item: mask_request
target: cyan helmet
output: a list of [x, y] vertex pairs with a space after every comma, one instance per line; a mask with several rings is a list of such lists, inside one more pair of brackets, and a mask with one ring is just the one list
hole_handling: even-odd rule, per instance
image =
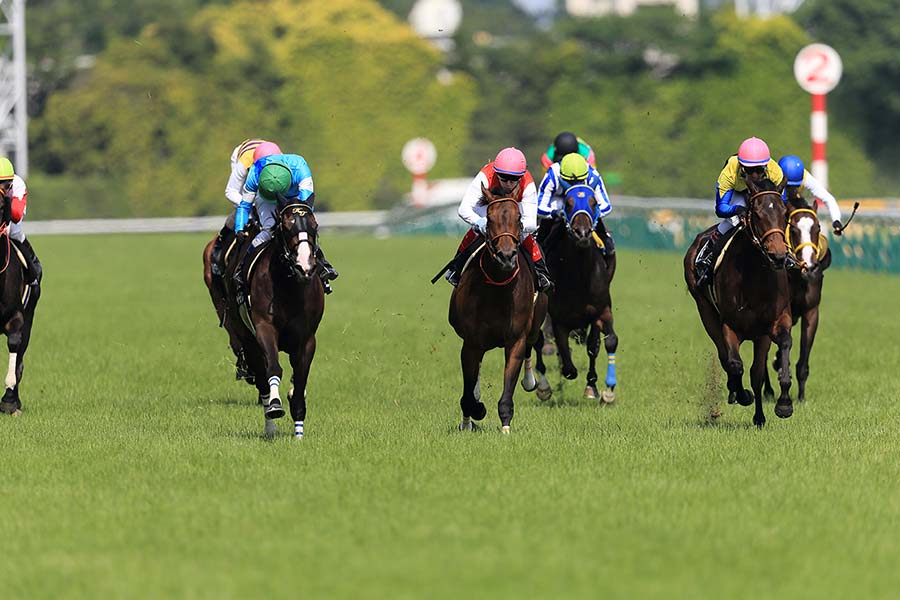
[[560, 162], [560, 177], [568, 182], [581, 181], [587, 178], [589, 169], [586, 159], [578, 153], [571, 153], [564, 156]]
[[292, 174], [290, 170], [287, 166], [277, 163], [270, 163], [263, 168], [260, 174], [258, 187], [260, 195], [265, 199], [272, 202], [276, 201], [279, 194], [284, 195], [289, 191], [292, 181]]
[[805, 168], [804, 164], [800, 158], [794, 155], [787, 155], [780, 158], [778, 163], [787, 181], [787, 185], [792, 186], [798, 186], [802, 184], [804, 179]]

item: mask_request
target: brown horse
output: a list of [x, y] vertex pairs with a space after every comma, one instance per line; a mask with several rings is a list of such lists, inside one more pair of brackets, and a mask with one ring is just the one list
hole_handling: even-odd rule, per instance
[[[266, 420], [266, 433], [271, 435], [276, 431], [274, 420], [284, 415], [280, 395], [280, 386], [283, 372], [279, 362], [278, 351], [288, 353], [293, 371], [293, 386], [288, 395], [297, 438], [302, 438], [306, 409], [306, 386], [316, 346], [316, 331], [324, 312], [324, 289], [316, 270], [317, 223], [310, 207], [306, 204], [280, 202], [278, 223], [273, 241], [258, 255], [249, 275], [249, 306], [238, 307], [231, 283], [224, 297], [224, 324], [231, 338], [237, 341], [244, 350], [249, 367], [253, 374]], [[225, 280], [229, 282], [252, 238], [248, 236], [240, 251], [229, 257]], [[210, 252], [211, 246], [207, 246], [204, 256], [205, 278], [209, 284]], [[212, 287], [210, 293], [216, 299]]]
[[547, 297], [536, 292], [530, 257], [521, 247], [522, 227], [519, 203], [511, 197], [499, 197], [482, 188], [483, 200], [487, 205], [486, 241], [472, 260], [473, 265], [464, 271], [451, 296], [448, 320], [463, 341], [461, 356], [463, 376], [463, 392], [460, 402], [463, 415], [460, 430], [474, 429], [473, 420], [482, 420], [486, 414], [486, 407], [480, 399], [479, 371], [484, 354], [491, 349], [503, 346], [505, 353], [504, 387], [497, 407], [503, 433], [508, 433], [513, 415], [513, 394], [517, 377], [526, 358], [526, 372], [522, 384], [526, 391], [535, 390], [536, 384], [529, 356], [547, 309]]
[[[0, 225], [0, 323], [3, 331], [7, 336], [9, 355], [9, 365], [5, 380], [5, 392], [0, 401], [0, 413], [16, 415], [21, 413], [22, 404], [19, 395], [19, 386], [22, 380], [24, 364], [23, 359], [29, 343], [33, 323], [35, 308], [41, 294], [40, 285], [34, 286], [27, 285], [26, 271], [18, 256], [18, 252], [9, 235], [9, 222], [7, 217]], [[4, 216], [8, 217], [8, 211], [4, 211]]]
[[[809, 373], [809, 358], [816, 334], [819, 318], [819, 307], [823, 286], [824, 272], [831, 264], [832, 256], [826, 239], [821, 233], [820, 224], [816, 211], [799, 194], [788, 199], [787, 206], [788, 216], [787, 237], [790, 249], [799, 261], [800, 268], [789, 271], [789, 279], [791, 291], [791, 311], [794, 325], [801, 320], [801, 331], [800, 350], [796, 370], [798, 385], [798, 401], [805, 401], [805, 388]], [[774, 396], [767, 370], [764, 393], [770, 397]], [[780, 352], [776, 352], [775, 363], [776, 369], [781, 360]]]
[[[786, 267], [790, 264], [787, 242], [785, 237], [786, 211], [779, 188], [767, 180], [748, 179], [747, 183], [750, 196], [740, 229], [733, 236], [708, 286], [698, 286], [694, 274], [694, 264], [697, 252], [708, 232], [698, 235], [684, 258], [684, 276], [689, 290], [695, 301], [706, 332], [716, 346], [720, 362], [728, 377], [728, 402], [747, 406], [755, 401], [754, 424], [761, 428], [765, 422], [762, 406], [762, 390], [766, 374], [768, 350], [773, 340], [777, 343], [781, 359], [778, 369], [781, 392], [775, 407], [775, 414], [784, 419], [794, 413], [789, 393], [791, 382], [790, 364], [791, 332], [790, 291]], [[754, 394], [743, 388], [743, 364], [738, 350], [743, 340], [753, 340], [754, 357], [750, 375]]]
[[[557, 243], [547, 248], [547, 260], [556, 286], [549, 299], [549, 313], [561, 363], [561, 373], [567, 379], [576, 379], [578, 372], [572, 361], [569, 337], [571, 331], [589, 329], [586, 342], [589, 359], [589, 368], [584, 396], [589, 399], [601, 398], [603, 402], [612, 403], [615, 399], [616, 374], [615, 357], [618, 341], [613, 325], [610, 290], [610, 278], [614, 270], [614, 262], [611, 269], [595, 240], [599, 238], [593, 231], [599, 215], [594, 191], [590, 186], [576, 185], [567, 190], [565, 200], [565, 234]], [[606, 389], [600, 394], [597, 387], [596, 359], [599, 353], [601, 330], [605, 338], [604, 344], [608, 357], [607, 375], [605, 379]], [[544, 343], [544, 334], [540, 333], [536, 342], [537, 369], [541, 376], [537, 394], [542, 399], [549, 398], [551, 390], [543, 377], [545, 370], [541, 349]]]

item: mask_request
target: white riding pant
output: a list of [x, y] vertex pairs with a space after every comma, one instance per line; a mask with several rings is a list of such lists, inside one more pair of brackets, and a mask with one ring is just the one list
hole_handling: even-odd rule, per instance
[[22, 227], [22, 223], [10, 222], [9, 227], [9, 234], [10, 238], [16, 241], [21, 243], [25, 240], [25, 236], [24, 231]]
[[[740, 218], [737, 214], [724, 219], [717, 227], [719, 233], [722, 234], [728, 233], [732, 229], [740, 223]], [[730, 206], [747, 206], [747, 192], [740, 192], [734, 191], [730, 201]]]

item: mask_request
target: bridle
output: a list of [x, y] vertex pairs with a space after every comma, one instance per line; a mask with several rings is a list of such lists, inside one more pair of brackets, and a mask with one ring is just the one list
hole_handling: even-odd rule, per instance
[[[502, 232], [488, 239], [486, 246], [489, 253], [494, 260], [498, 260], [496, 245], [497, 240], [507, 237], [513, 238], [517, 251], [521, 244], [520, 235], [510, 232]], [[479, 260], [479, 265], [483, 273], [488, 284], [498, 286], [503, 286], [508, 284], [518, 275], [520, 268], [518, 264], [510, 277], [502, 281], [495, 281], [485, 271], [483, 262], [484, 256], [483, 252]], [[493, 199], [487, 205], [486, 216], [491, 206], [502, 203], [510, 203], [514, 204], [521, 220], [521, 214], [518, 201], [509, 197]]]
[[[299, 248], [300, 244], [307, 243], [310, 247], [310, 251], [314, 256], [316, 247], [314, 242], [316, 235], [316, 231], [312, 230], [312, 235], [307, 235], [305, 239], [299, 239], [297, 246], [292, 254], [285, 239], [285, 229], [283, 223], [283, 218], [288, 212], [297, 217], [304, 218], [312, 214], [312, 208], [305, 204], [301, 203], [292, 203], [286, 205], [279, 210], [279, 232], [281, 252], [281, 257], [290, 271], [292, 277], [300, 276], [298, 277], [309, 276], [301, 272], [296, 264], [296, 252]], [[310, 234], [310, 231], [302, 230], [297, 232]], [[293, 234], [293, 230], [286, 232]]]
[[788, 237], [785, 230], [780, 227], [774, 227], [767, 230], [762, 235], [758, 235], [753, 226], [753, 204], [756, 199], [766, 195], [771, 195], [775, 198], [777, 202], [783, 202], [781, 194], [774, 190], [758, 191], [749, 197], [747, 211], [742, 219], [744, 228], [748, 233], [753, 244], [759, 249], [771, 266], [775, 267], [775, 262], [766, 250], [764, 245], [766, 240], [773, 235], [780, 235], [783, 239], [787, 247], [789, 247]]

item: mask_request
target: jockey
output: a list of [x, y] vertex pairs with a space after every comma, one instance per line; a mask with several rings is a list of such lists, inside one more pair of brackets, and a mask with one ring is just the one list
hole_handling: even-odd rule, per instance
[[799, 195], [801, 187], [807, 189], [814, 197], [819, 199], [826, 205], [832, 220], [832, 226], [834, 235], [838, 236], [842, 235], [843, 227], [841, 220], [841, 212], [836, 200], [832, 194], [816, 179], [805, 169], [804, 164], [800, 158], [794, 155], [786, 155], [779, 159], [778, 163], [787, 181], [784, 196], [786, 200]]
[[740, 223], [741, 217], [746, 211], [748, 198], [746, 181], [751, 180], [767, 179], [777, 186], [785, 180], [781, 168], [771, 157], [767, 144], [759, 138], [751, 137], [742, 142], [736, 155], [732, 155], [726, 162], [717, 180], [716, 189], [716, 215], [723, 219], [698, 252], [695, 262], [695, 275], [698, 285], [705, 283], [715, 261], [730, 236], [729, 233]]
[[226, 248], [230, 245], [235, 233], [243, 230], [248, 220], [252, 206], [252, 202], [242, 202], [242, 189], [247, 177], [248, 171], [252, 164], [261, 158], [274, 154], [281, 154], [281, 150], [275, 143], [257, 139], [249, 139], [234, 148], [231, 157], [231, 174], [225, 189], [225, 196], [235, 207], [235, 212], [228, 217], [215, 242], [211, 256], [211, 270], [213, 275], [222, 276], [224, 272], [223, 256]]
[[9, 229], [9, 238], [14, 241], [16, 246], [24, 257], [27, 263], [27, 272], [26, 277], [28, 285], [34, 287], [38, 285], [42, 278], [42, 266], [30, 243], [26, 238], [22, 226], [22, 222], [26, 213], [27, 195], [27, 188], [23, 179], [15, 174], [13, 165], [8, 158], [2, 157], [0, 161], [0, 194], [2, 194], [2, 223], [8, 223]]
[[561, 161], [553, 164], [544, 176], [539, 188], [538, 215], [542, 220], [538, 237], [540, 242], [546, 244], [553, 238], [551, 234], [561, 222], [560, 216], [565, 206], [565, 192], [574, 185], [583, 184], [593, 188], [599, 214], [595, 230], [604, 242], [606, 257], [615, 255], [615, 243], [602, 218], [611, 213], [611, 207], [604, 183], [599, 173], [581, 154], [571, 153], [564, 156]]
[[537, 278], [538, 289], [545, 292], [552, 290], [553, 284], [539, 246], [532, 235], [536, 228], [536, 212], [537, 200], [534, 182], [527, 170], [526, 158], [518, 148], [509, 147], [500, 151], [493, 161], [484, 166], [470, 184], [459, 206], [458, 213], [461, 218], [472, 227], [463, 238], [446, 274], [446, 280], [454, 286], [458, 284], [464, 267], [471, 254], [481, 246], [474, 241], [483, 239], [487, 225], [486, 215], [487, 207], [482, 201], [482, 186], [490, 191], [498, 190], [502, 194], [507, 194], [518, 186], [518, 190], [514, 198], [519, 202], [524, 236], [522, 244], [532, 258]]
[[[235, 270], [234, 277], [238, 292], [238, 303], [242, 304], [247, 294], [246, 271], [263, 248], [273, 237], [273, 231], [277, 222], [276, 214], [279, 195], [289, 201], [304, 203], [312, 209], [314, 204], [314, 186], [311, 172], [304, 158], [295, 154], [279, 154], [264, 157], [253, 163], [248, 173], [242, 192], [242, 202], [255, 204], [260, 223], [260, 230], [251, 243], [251, 248], [247, 251], [239, 268]], [[319, 273], [326, 295], [332, 291], [329, 281], [338, 278], [338, 273], [326, 259], [318, 244], [315, 250], [317, 262], [320, 266]]]
[[559, 161], [566, 155], [572, 153], [577, 153], [582, 155], [591, 166], [595, 166], [595, 155], [593, 149], [582, 139], [569, 132], [562, 132], [556, 136], [554, 141], [548, 148], [541, 158], [542, 165], [544, 166], [545, 170], [549, 170], [552, 164]]

